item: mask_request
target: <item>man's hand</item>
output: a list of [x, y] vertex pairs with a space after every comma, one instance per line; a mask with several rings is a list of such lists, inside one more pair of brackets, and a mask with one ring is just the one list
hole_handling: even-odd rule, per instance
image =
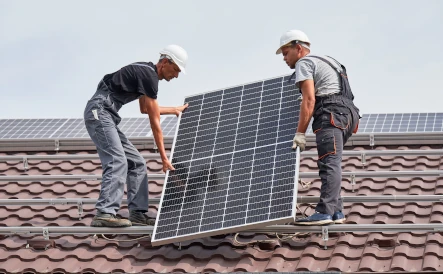
[[182, 111], [183, 112], [189, 105], [187, 102], [185, 105], [177, 107], [175, 107], [175, 115], [178, 117]]
[[304, 151], [305, 150], [306, 142], [306, 138], [304, 133], [298, 132], [297, 132], [293, 140], [293, 144], [292, 148], [295, 149], [298, 147], [300, 147], [300, 151]]
[[171, 170], [171, 171], [175, 170], [175, 169], [169, 161], [170, 160], [166, 159], [162, 161], [163, 163], [163, 169], [162, 167], [163, 172], [167, 173], [166, 172], [167, 170]]

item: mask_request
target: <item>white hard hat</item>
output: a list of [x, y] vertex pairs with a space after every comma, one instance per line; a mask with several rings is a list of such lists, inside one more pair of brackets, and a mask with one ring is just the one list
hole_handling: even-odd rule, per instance
[[162, 50], [160, 52], [161, 55], [165, 55], [169, 56], [172, 60], [180, 69], [182, 73], [186, 74], [185, 69], [188, 58], [187, 52], [181, 47], [177, 45], [168, 45]]
[[[310, 44], [310, 43], [309, 39], [305, 33], [299, 30], [289, 30], [282, 35], [280, 39], [280, 45], [277, 51], [276, 50], [276, 54], [278, 54], [282, 53], [281, 48], [286, 45], [293, 41], [297, 41]], [[309, 49], [309, 45], [303, 44], [301, 44], [305, 47]]]

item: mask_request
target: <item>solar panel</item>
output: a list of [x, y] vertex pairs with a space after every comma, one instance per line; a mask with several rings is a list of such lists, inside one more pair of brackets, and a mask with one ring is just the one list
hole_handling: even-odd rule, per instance
[[189, 97], [185, 101], [190, 104], [188, 109], [182, 114], [173, 147], [172, 162], [176, 170], [167, 174], [161, 202], [152, 241], [155, 245], [236, 231], [256, 226], [265, 226], [271, 224], [288, 222], [295, 217], [296, 182], [298, 175], [296, 168], [296, 153], [291, 149], [293, 136], [297, 126], [300, 102], [293, 83], [287, 83], [287, 76]]
[[140, 118], [128, 118], [122, 119], [118, 127], [119, 127], [121, 131], [125, 133], [125, 134], [128, 138], [139, 137], [146, 137], [151, 130], [150, 123], [149, 119], [146, 117], [142, 117]]
[[397, 113], [393, 114], [372, 114], [364, 115], [360, 122], [359, 129], [359, 133], [396, 133], [419, 132], [443, 132], [443, 113]]
[[0, 129], [0, 139], [33, 139], [48, 138], [55, 132], [65, 123], [67, 119], [10, 119], [6, 120], [3, 120]]
[[[20, 138], [27, 139], [54, 138], [58, 139], [67, 138], [89, 138], [83, 119], [75, 118], [73, 119], [0, 119], [0, 139], [16, 139]], [[146, 117], [140, 117], [138, 118], [123, 118], [118, 127], [130, 138], [139, 137], [152, 137], [152, 133], [149, 119]], [[174, 116], [162, 116], [161, 125], [163, 131], [163, 135], [170, 137], [174, 136], [178, 119]]]
[[51, 136], [51, 138], [89, 138], [89, 136], [86, 130], [83, 119], [69, 119], [60, 129]]

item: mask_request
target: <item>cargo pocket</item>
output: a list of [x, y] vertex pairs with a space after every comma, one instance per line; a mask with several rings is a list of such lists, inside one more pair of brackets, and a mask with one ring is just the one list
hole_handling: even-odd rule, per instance
[[321, 159], [328, 155], [335, 154], [336, 154], [335, 136], [334, 135], [332, 130], [324, 130], [319, 132], [316, 136], [316, 140], [318, 153], [318, 158]]
[[102, 109], [98, 108], [91, 108], [88, 114], [85, 115], [85, 125], [88, 132], [92, 140], [97, 147], [104, 149], [109, 147], [109, 142], [107, 137], [106, 128], [109, 124], [106, 118], [108, 118], [104, 114]]
[[101, 148], [104, 149], [108, 148], [110, 144], [109, 143], [107, 136], [106, 128], [103, 125], [101, 121], [97, 121], [95, 124], [94, 132], [92, 138], [93, 136], [96, 140], [96, 145]]
[[350, 123], [350, 115], [342, 113], [331, 113], [330, 120], [331, 125], [333, 125], [333, 126], [343, 130], [348, 128]]

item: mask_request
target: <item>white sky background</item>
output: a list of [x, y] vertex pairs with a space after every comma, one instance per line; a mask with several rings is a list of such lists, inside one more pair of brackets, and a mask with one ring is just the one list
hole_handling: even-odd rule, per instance
[[[158, 61], [158, 50], [171, 43], [185, 47], [189, 55], [187, 74], [169, 82], [161, 81], [159, 87], [159, 104], [164, 105], [181, 105], [185, 96], [293, 73], [275, 52], [278, 47], [280, 34], [292, 28], [305, 31], [312, 42], [311, 52], [315, 54], [327, 54], [341, 61], [347, 68], [356, 103], [362, 113], [427, 112], [443, 112], [443, 18], [443, 1], [267, 1], [104, 1], [20, 1], [0, 0], [0, 118], [82, 118], [85, 103], [94, 93], [102, 76], [135, 61]], [[140, 117], [138, 101], [124, 106], [120, 112], [121, 117]]]

